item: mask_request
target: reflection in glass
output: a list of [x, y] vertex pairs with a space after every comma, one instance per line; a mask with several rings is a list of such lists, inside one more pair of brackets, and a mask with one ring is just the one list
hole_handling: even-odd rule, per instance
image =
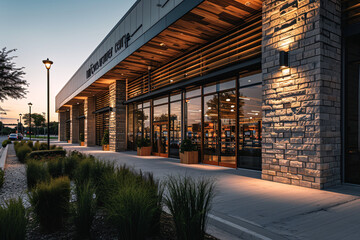
[[159, 106], [155, 106], [154, 109], [153, 120], [154, 124], [155, 122], [159, 122], [168, 121], [168, 104], [166, 104]]
[[262, 104], [262, 85], [256, 85], [249, 87], [241, 88], [239, 94], [239, 156], [240, 154], [239, 163], [239, 167], [243, 167], [255, 169], [261, 169], [261, 138], [262, 116], [261, 104]]
[[135, 133], [135, 144], [142, 138], [143, 120], [144, 117], [142, 109], [141, 108], [139, 109], [134, 109], [134, 115]]
[[186, 130], [186, 136], [189, 140], [190, 139], [200, 147], [201, 141], [201, 97], [197, 97], [199, 98], [195, 98], [186, 100], [187, 117]]
[[154, 109], [153, 120], [153, 134], [154, 132], [153, 139], [153, 151], [154, 155], [167, 156], [168, 150], [168, 104], [163, 104], [165, 105], [156, 106], [152, 109]]
[[143, 129], [144, 131], [143, 136], [145, 139], [149, 139], [150, 141], [150, 108], [144, 108], [143, 111]]
[[179, 156], [179, 149], [181, 141], [181, 116], [182, 118], [181, 109], [181, 103], [179, 100], [178, 102], [174, 102], [170, 104], [170, 150], [169, 154], [176, 157]]
[[127, 143], [128, 150], [133, 150], [135, 146], [134, 145], [134, 130], [133, 113], [133, 106], [134, 105], [130, 104], [128, 106], [128, 145]]
[[223, 92], [219, 94], [220, 98], [220, 121], [221, 125], [220, 146], [221, 162], [223, 163], [236, 165], [236, 155], [235, 151], [236, 147], [236, 105], [236, 94], [235, 90], [230, 90], [232, 91]]
[[216, 95], [212, 95], [204, 97], [204, 114], [205, 112], [204, 119], [204, 160], [211, 162], [218, 162], [218, 105], [218, 94], [214, 94]]

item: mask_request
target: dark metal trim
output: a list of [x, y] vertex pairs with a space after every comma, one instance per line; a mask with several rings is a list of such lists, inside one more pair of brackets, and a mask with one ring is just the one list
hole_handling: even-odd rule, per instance
[[69, 120], [66, 120], [66, 123], [70, 123], [71, 122], [70, 118]]
[[233, 75], [233, 73], [245, 68], [247, 68], [253, 65], [260, 64], [261, 64], [261, 58], [257, 58], [250, 60], [216, 71], [203, 76], [196, 77], [192, 79], [173, 84], [170, 86], [165, 87], [160, 89], [153, 92], [148, 93], [141, 96], [136, 97], [124, 102], [123, 104], [127, 104], [135, 102], [147, 100], [170, 92], [175, 90], [182, 89], [186, 88], [187, 86], [194, 85], [202, 85], [206, 80], [206, 82], [210, 81], [215, 78], [220, 77], [218, 76], [226, 77], [226, 75]]
[[346, 76], [346, 47], [345, 38], [342, 38], [342, 53], [341, 80], [341, 119], [340, 117], [341, 125], [340, 131], [341, 133], [341, 140], [342, 138], [341, 145], [341, 157], [340, 170], [340, 174], [341, 182], [345, 184], [345, 146], [346, 142], [345, 127], [345, 99], [345, 92], [346, 82], [345, 84]]
[[112, 111], [112, 107], [105, 107], [100, 109], [99, 109], [93, 112], [93, 114], [97, 114], [101, 113], [108, 112]]
[[85, 119], [85, 115], [81, 115], [83, 116], [79, 116], [78, 119]]

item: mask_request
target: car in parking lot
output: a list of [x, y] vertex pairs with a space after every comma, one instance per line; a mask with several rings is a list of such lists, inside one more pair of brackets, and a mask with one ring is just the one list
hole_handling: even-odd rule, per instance
[[23, 139], [23, 135], [20, 133], [11, 133], [8, 137], [9, 140], [22, 140]]

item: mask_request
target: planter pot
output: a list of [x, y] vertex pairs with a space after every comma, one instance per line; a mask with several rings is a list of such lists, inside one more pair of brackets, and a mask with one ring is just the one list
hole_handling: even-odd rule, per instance
[[85, 142], [80, 142], [80, 146], [85, 146]]
[[183, 153], [180, 152], [180, 162], [184, 164], [198, 164], [198, 151], [186, 151]]
[[137, 150], [137, 155], [140, 156], [150, 156], [151, 154], [151, 150], [152, 150], [151, 146], [147, 147], [140, 147], [142, 148], [138, 147]]
[[67, 140], [68, 143], [71, 143], [71, 140]]
[[102, 150], [105, 151], [109, 151], [109, 145], [102, 145]]

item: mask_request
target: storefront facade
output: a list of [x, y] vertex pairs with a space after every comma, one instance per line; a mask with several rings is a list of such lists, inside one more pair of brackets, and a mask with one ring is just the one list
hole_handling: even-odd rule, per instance
[[151, 142], [152, 154], [156, 156], [179, 158], [179, 146], [185, 138], [198, 145], [200, 163], [222, 166], [262, 170], [262, 179], [307, 187], [322, 189], [342, 182], [360, 184], [359, 125], [359, 48], [359, 19], [360, 5], [355, 1], [326, 0], [246, 1], [195, 0], [145, 1], [138, 0], [58, 94], [56, 98], [56, 107], [59, 114], [59, 140], [69, 140], [74, 143], [79, 141], [79, 135], [84, 134], [86, 146], [100, 145], [105, 131], [110, 131], [110, 151], [127, 151], [136, 150], [138, 140], [147, 139]]

